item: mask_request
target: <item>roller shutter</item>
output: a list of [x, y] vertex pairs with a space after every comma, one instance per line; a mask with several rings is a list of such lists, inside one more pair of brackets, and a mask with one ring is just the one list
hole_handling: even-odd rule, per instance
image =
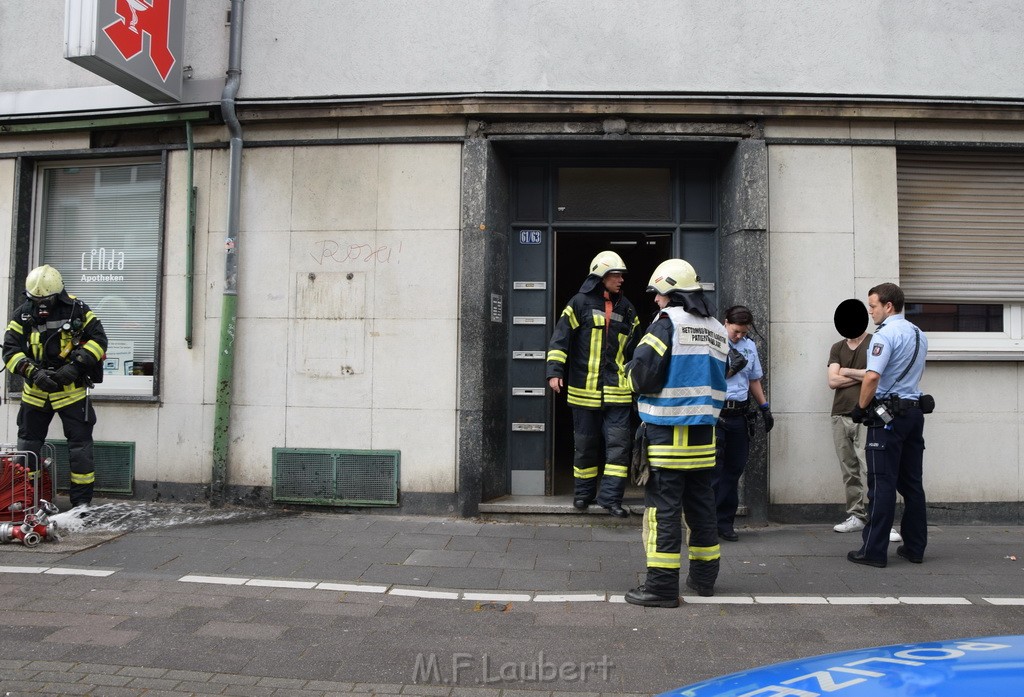
[[898, 184], [900, 283], [910, 302], [996, 303], [1024, 302], [1024, 153], [899, 151], [898, 156]]

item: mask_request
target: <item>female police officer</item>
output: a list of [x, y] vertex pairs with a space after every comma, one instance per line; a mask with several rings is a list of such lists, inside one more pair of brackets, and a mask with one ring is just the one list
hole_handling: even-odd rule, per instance
[[752, 313], [745, 306], [737, 305], [726, 310], [724, 325], [727, 331], [730, 353], [726, 400], [717, 427], [718, 449], [713, 482], [716, 500], [718, 534], [724, 540], [733, 542], [739, 539], [733, 525], [739, 502], [738, 483], [748, 461], [751, 434], [748, 428], [754, 415], [750, 409], [750, 396], [754, 398], [762, 415], [766, 434], [775, 424], [761, 382], [763, 372], [755, 344], [747, 336], [753, 323]]

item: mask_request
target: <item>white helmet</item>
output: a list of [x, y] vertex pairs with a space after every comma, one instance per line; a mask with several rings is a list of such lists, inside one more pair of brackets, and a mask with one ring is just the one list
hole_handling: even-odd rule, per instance
[[26, 279], [26, 293], [33, 298], [42, 298], [58, 294], [64, 289], [62, 277], [58, 270], [49, 265], [43, 265], [31, 270]]
[[697, 275], [693, 267], [685, 260], [673, 258], [665, 261], [658, 265], [651, 277], [647, 290], [663, 295], [667, 295], [674, 291], [696, 291], [702, 289]]
[[624, 272], [627, 270], [624, 262], [618, 254], [612, 251], [601, 251], [592, 261], [589, 268], [590, 274], [603, 278], [608, 272]]

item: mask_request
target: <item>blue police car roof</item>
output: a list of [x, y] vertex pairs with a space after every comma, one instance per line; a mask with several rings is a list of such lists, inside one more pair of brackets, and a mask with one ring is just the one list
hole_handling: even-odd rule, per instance
[[1024, 634], [895, 645], [839, 652], [776, 664], [723, 676], [663, 693], [660, 697], [816, 697], [823, 695], [842, 697], [880, 697], [915, 696], [942, 697], [1024, 695]]

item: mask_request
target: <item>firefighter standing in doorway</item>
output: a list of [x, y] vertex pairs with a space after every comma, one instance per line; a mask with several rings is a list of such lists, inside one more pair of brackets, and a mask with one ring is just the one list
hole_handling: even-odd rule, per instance
[[95, 476], [93, 452], [93, 428], [96, 422], [95, 412], [88, 396], [88, 387], [102, 379], [102, 362], [107, 346], [107, 338], [101, 322], [85, 303], [67, 292], [60, 273], [48, 264], [32, 269], [26, 280], [26, 301], [17, 308], [7, 327], [3, 347], [3, 360], [7, 370], [22, 377], [24, 382], [18, 418], [18, 449], [36, 453], [36, 467], [54, 413], [60, 416], [68, 446], [70, 465], [70, 502], [73, 507], [90, 505], [92, 499]]
[[[573, 415], [575, 452], [574, 459], [574, 507], [583, 512], [595, 501], [615, 517], [626, 518], [630, 514], [622, 506], [631, 449], [630, 417], [633, 398], [623, 368], [631, 356], [639, 322], [634, 306], [621, 292], [626, 265], [616, 252], [602, 251], [591, 261], [588, 275], [577, 294], [570, 300], [557, 321], [549, 344], [546, 374], [550, 388], [558, 395], [567, 382], [567, 400]], [[598, 473], [603, 463], [604, 471], [598, 491]]]

